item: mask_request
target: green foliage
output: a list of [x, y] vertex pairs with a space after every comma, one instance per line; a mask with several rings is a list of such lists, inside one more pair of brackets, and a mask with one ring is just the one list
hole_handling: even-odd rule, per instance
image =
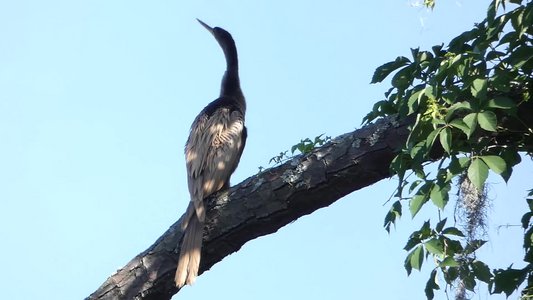
[[[533, 8], [532, 2], [517, 0], [510, 1], [492, 0], [487, 11], [487, 18], [470, 30], [459, 35], [446, 46], [437, 44], [429, 51], [411, 49], [411, 57], [401, 56], [377, 68], [370, 83], [378, 83], [390, 77], [391, 88], [385, 93], [385, 98], [374, 105], [373, 110], [362, 120], [368, 123], [379, 117], [396, 115], [401, 119], [410, 118], [414, 120], [405, 146], [391, 164], [391, 171], [398, 175], [399, 181], [395, 201], [385, 218], [384, 225], [387, 232], [402, 215], [402, 207], [406, 204], [413, 219], [427, 203], [432, 203], [441, 211], [448, 203], [452, 182], [465, 175], [478, 191], [483, 191], [490, 171], [497, 174], [507, 181], [512, 173], [513, 166], [520, 162], [519, 151], [531, 151], [533, 143], [533, 130], [519, 116], [518, 107], [530, 101], [533, 82]], [[533, 297], [533, 239], [532, 210], [523, 215], [522, 222], [525, 232], [524, 243], [526, 267], [522, 269], [497, 269], [493, 271], [483, 262], [476, 260], [474, 252], [486, 242], [464, 237], [463, 233], [455, 227], [445, 228], [446, 218], [433, 227], [428, 219], [421, 229], [412, 233], [404, 249], [408, 252], [404, 265], [409, 275], [413, 269], [419, 270], [426, 259], [431, 256], [436, 264], [425, 287], [426, 298], [433, 299], [435, 290], [440, 288], [436, 280], [441, 273], [446, 283], [450, 285], [459, 278], [467, 290], [473, 290], [478, 281], [488, 283], [491, 292], [509, 294], [518, 289], [519, 285], [527, 279], [528, 285], [522, 292], [524, 298]], [[427, 171], [427, 162], [439, 158], [436, 172]], [[433, 8], [435, 1], [424, 1], [425, 6]], [[516, 126], [508, 124], [522, 124], [518, 136]], [[533, 209], [533, 197], [528, 202]], [[416, 179], [406, 180], [415, 174]]]
[[[269, 164], [278, 165], [290, 159], [299, 153], [300, 154], [306, 154], [311, 153], [313, 149], [326, 143], [331, 140], [331, 136], [324, 136], [324, 134], [320, 134], [312, 140], [308, 138], [302, 139], [299, 143], [292, 146], [290, 151], [292, 155], [288, 155], [289, 150], [282, 151], [277, 155], [273, 157], [269, 160]], [[259, 172], [262, 172], [265, 168], [261, 166], [257, 168], [259, 168]]]
[[385, 229], [389, 232], [390, 232], [390, 227], [391, 225], [395, 224], [396, 220], [400, 218], [402, 214], [402, 208], [401, 203], [400, 201], [396, 201], [391, 207], [385, 218], [384, 225]]
[[478, 190], [482, 190], [486, 180], [488, 177], [488, 170], [489, 172], [488, 166], [484, 163], [482, 159], [476, 158], [474, 158], [467, 171], [467, 175], [468, 177], [471, 181], [478, 189]]
[[291, 147], [291, 154], [295, 155], [294, 154], [297, 149], [301, 154], [306, 154], [311, 152], [315, 147], [320, 146], [321, 146], [331, 139], [331, 137], [327, 136], [323, 138], [321, 137], [325, 134], [322, 134], [314, 138], [314, 140], [311, 140], [308, 138], [301, 140], [300, 143], [296, 144]]
[[525, 231], [523, 245], [525, 252], [524, 261], [528, 263], [523, 269], [516, 269], [510, 266], [506, 269], [498, 269], [494, 271], [494, 277], [488, 286], [492, 293], [504, 293], [508, 296], [516, 290], [526, 279], [528, 280], [526, 288], [522, 292], [522, 299], [533, 299], [533, 223], [531, 219], [533, 215], [533, 190], [529, 190], [527, 201], [530, 210], [524, 214], [521, 220], [522, 226]]
[[429, 8], [433, 9], [435, 5], [435, 1], [433, 0], [424, 0], [424, 5]]
[[504, 270], [500, 269], [495, 270], [495, 274], [494, 279], [489, 285], [492, 293], [504, 293], [508, 296], [512, 294], [522, 283], [528, 275], [528, 270], [524, 269], [514, 269], [510, 267]]
[[472, 291], [476, 285], [476, 279], [488, 283], [492, 282], [493, 275], [486, 264], [478, 260], [471, 258], [465, 255], [474, 252], [485, 243], [485, 241], [477, 240], [464, 242], [461, 238], [465, 236], [460, 230], [454, 227], [445, 227], [447, 219], [442, 219], [433, 229], [429, 220], [424, 223], [421, 229], [412, 233], [404, 249], [409, 252], [404, 263], [404, 267], [409, 275], [413, 269], [420, 270], [425, 259], [430, 255], [436, 266], [432, 272], [425, 288], [425, 292], [428, 299], [432, 299], [434, 295], [432, 290], [438, 290], [440, 287], [437, 282], [437, 275], [440, 270], [446, 283], [450, 285], [459, 278], [466, 283], [466, 288]]
[[287, 155], [288, 150], [284, 151], [283, 151], [278, 155], [273, 157], [269, 160], [269, 164], [273, 164], [272, 163], [276, 164], [280, 164], [285, 160], [289, 158]]

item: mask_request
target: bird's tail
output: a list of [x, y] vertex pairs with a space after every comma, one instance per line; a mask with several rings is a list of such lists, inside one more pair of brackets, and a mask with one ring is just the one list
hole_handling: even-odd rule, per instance
[[[200, 263], [201, 252], [203, 232], [203, 223], [198, 219], [193, 206], [191, 215], [189, 213], [190, 209], [188, 207], [187, 212], [188, 216], [186, 216], [184, 224], [184, 231], [177, 268], [175, 276], [175, 283], [178, 288], [182, 288], [185, 284], [192, 285], [197, 277]], [[190, 205], [192, 205], [191, 201]]]

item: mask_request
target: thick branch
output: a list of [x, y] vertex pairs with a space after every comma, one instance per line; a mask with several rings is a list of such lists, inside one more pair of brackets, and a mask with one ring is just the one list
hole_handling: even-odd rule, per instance
[[[393, 118], [388, 118], [336, 138], [324, 146], [316, 149], [308, 155], [296, 157], [282, 165], [265, 171], [249, 178], [225, 192], [208, 199], [207, 222], [203, 239], [204, 243], [200, 273], [207, 270], [226, 256], [237, 251], [248, 241], [260, 236], [272, 233], [287, 224], [318, 209], [329, 205], [347, 194], [390, 176], [389, 167], [391, 161], [407, 138], [407, 125], [396, 123]], [[151, 246], [106, 280], [100, 288], [86, 299], [169, 299], [178, 291], [174, 286], [173, 278], [178, 257], [177, 246], [182, 236], [178, 220]]]

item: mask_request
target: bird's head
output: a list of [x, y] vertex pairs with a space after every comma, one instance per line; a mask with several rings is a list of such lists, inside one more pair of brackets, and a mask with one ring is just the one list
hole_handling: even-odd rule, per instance
[[235, 43], [230, 33], [222, 28], [218, 27], [211, 27], [202, 21], [197, 19], [199, 23], [211, 33], [215, 38], [223, 50], [227, 61], [230, 65], [234, 60], [236, 63], [237, 57]]

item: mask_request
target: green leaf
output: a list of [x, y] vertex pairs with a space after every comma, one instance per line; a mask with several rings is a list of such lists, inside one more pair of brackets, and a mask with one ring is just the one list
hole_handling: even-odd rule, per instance
[[493, 60], [500, 57], [505, 56], [506, 53], [499, 51], [494, 51], [496, 50], [488, 52], [486, 56], [486, 60]]
[[428, 252], [438, 256], [442, 256], [444, 253], [444, 244], [440, 240], [436, 238], [433, 238], [428, 241], [424, 243], [425, 247]]
[[416, 180], [412, 182], [409, 188], [409, 193], [412, 193], [417, 186], [418, 188], [418, 185], [424, 181], [422, 180]]
[[461, 119], [453, 119], [449, 124], [453, 127], [460, 129], [464, 134], [468, 136], [470, 133], [470, 127], [466, 125], [464, 121]]
[[410, 201], [410, 211], [413, 218], [414, 218], [419, 211], [422, 206], [422, 205], [426, 203], [428, 199], [427, 195], [414, 195]]
[[398, 56], [394, 61], [386, 63], [376, 69], [374, 73], [372, 78], [371, 83], [377, 83], [382, 81], [391, 73], [401, 67], [407, 65], [411, 61], [407, 58], [402, 56]]
[[444, 53], [441, 53], [443, 47], [442, 43], [441, 45], [438, 45], [432, 46], [432, 50], [435, 55], [436, 56], [440, 56]]
[[473, 81], [471, 88], [471, 92], [474, 97], [483, 100], [486, 98], [487, 88], [487, 79], [480, 79], [478, 78]]
[[420, 62], [416, 59], [418, 59], [419, 50], [418, 46], [417, 48], [411, 48], [411, 52], [412, 56], [416, 63], [417, 61], [417, 63]]
[[480, 157], [487, 165], [492, 171], [498, 174], [500, 174], [504, 172], [507, 168], [507, 167], [506, 163], [504, 159], [498, 156], [494, 155], [489, 155], [485, 156]]
[[434, 182], [428, 181], [415, 193], [417, 194], [413, 196], [410, 201], [410, 211], [413, 218], [414, 218], [422, 206], [422, 205], [426, 203], [429, 199], [430, 192]]
[[463, 110], [472, 111], [472, 105], [467, 101], [460, 101], [462, 102], [457, 102], [448, 108], [448, 112], [449, 111], [455, 112], [457, 110]]
[[426, 284], [425, 291], [426, 296], [428, 300], [432, 300], [434, 298], [434, 294], [433, 290], [439, 290], [440, 288], [437, 281], [438, 280], [437, 275], [437, 271], [435, 268], [431, 273], [429, 278]]
[[469, 165], [470, 161], [471, 160], [467, 157], [463, 157], [457, 158], [456, 156], [452, 156], [452, 158], [448, 167], [449, 172], [454, 176], [463, 173]]
[[420, 270], [423, 263], [423, 258], [424, 254], [423, 247], [420, 245], [414, 249], [410, 255], [410, 263], [413, 269]]
[[510, 109], [516, 106], [515, 102], [509, 98], [504, 96], [497, 96], [494, 98], [489, 100], [487, 105], [490, 109], [491, 108]]
[[451, 266], [446, 269], [443, 270], [444, 280], [445, 278], [446, 283], [450, 284], [450, 285], [458, 278], [459, 274], [459, 270], [458, 266]]
[[413, 161], [413, 165], [411, 167], [413, 171], [414, 171], [416, 176], [421, 179], [425, 180], [427, 179], [427, 175], [425, 173], [421, 164], [415, 164]]
[[526, 261], [530, 263], [533, 262], [533, 256], [532, 258], [533, 253], [531, 253], [532, 251], [531, 252], [533, 245], [533, 227], [530, 227], [524, 234], [524, 241], [523, 246], [527, 253], [526, 254], [526, 258], [525, 256], [524, 261]]
[[412, 271], [412, 267], [410, 262], [411, 254], [411, 252], [406, 258], [404, 262], [404, 267], [406, 270], [408, 275], [410, 275]]
[[433, 203], [440, 209], [444, 209], [449, 199], [449, 192], [451, 188], [449, 184], [446, 184], [442, 187], [437, 184], [435, 184], [432, 189], [430, 195], [430, 197]]
[[436, 99], [437, 97], [437, 91], [435, 87], [431, 85], [427, 85], [424, 91], [424, 93], [428, 98], [432, 99]]
[[487, 14], [487, 20], [489, 21], [489, 25], [490, 24], [494, 21], [497, 10], [498, 4], [499, 1], [497, 0], [495, 1], [491, 1]]
[[414, 232], [410, 237], [408, 240], [408, 241], [403, 249], [407, 251], [409, 251], [421, 243], [421, 241], [418, 232]]
[[475, 37], [477, 33], [477, 29], [475, 27], [474, 29], [461, 33], [461, 34], [450, 41], [449, 46], [449, 50], [450, 52], [459, 53], [463, 52], [468, 45], [469, 47], [468, 42], [474, 38]]
[[447, 254], [452, 255], [458, 254], [463, 252], [464, 250], [460, 241], [454, 240], [448, 238], [444, 238], [445, 240], [445, 244], [447, 245], [446, 252]]
[[476, 251], [482, 246], [486, 243], [486, 241], [477, 239], [476, 239], [467, 243], [467, 246], [466, 246], [464, 251], [466, 255], [467, 254], [473, 253]]
[[500, 174], [505, 181], [508, 182], [512, 174], [513, 168], [513, 166], [521, 162], [521, 157], [516, 149], [509, 148], [505, 148], [500, 154], [501, 157], [505, 160], [507, 167], [507, 169], [501, 174]]
[[509, 268], [505, 270], [499, 269], [494, 271], [494, 277], [493, 281], [491, 285], [491, 293], [500, 293], [504, 292], [508, 298], [515, 290], [517, 290], [522, 283], [526, 278], [528, 273], [526, 269], [515, 269]]
[[[442, 129], [443, 128], [439, 128], [434, 130], [427, 136], [426, 141], [426, 143], [425, 144], [427, 149], [431, 149], [436, 139], [438, 134], [439, 134]], [[414, 159], [414, 156], [413, 157]]]
[[411, 65], [403, 68], [396, 73], [391, 80], [391, 82], [392, 86], [398, 88], [399, 90], [403, 90], [407, 88], [411, 83], [413, 80], [413, 71], [416, 66], [417, 65]]
[[518, 35], [516, 31], [512, 31], [510, 32], [505, 34], [500, 40], [498, 46], [508, 43], [510, 43], [514, 42], [518, 40]]
[[523, 67], [525, 65], [533, 58], [533, 54], [530, 46], [520, 46], [512, 52], [511, 52], [510, 56], [506, 59], [507, 62], [511, 64], [514, 68], [519, 69]]
[[530, 221], [533, 215], [533, 212], [526, 212], [521, 219], [522, 227], [525, 229], [527, 229], [529, 226]]
[[411, 160], [415, 162], [421, 162], [424, 156], [428, 151], [427, 152], [427, 147], [425, 142], [419, 142], [411, 148], [410, 155]]
[[442, 131], [441, 129], [439, 136], [440, 142], [445, 151], [449, 154], [451, 153], [451, 149], [452, 135], [451, 131], [449, 127], [445, 127]]
[[291, 153], [294, 154], [294, 152], [298, 149], [298, 145], [293, 145], [291, 148]]
[[390, 233], [390, 226], [394, 224], [395, 224], [396, 220], [401, 217], [402, 213], [402, 207], [400, 201], [396, 201], [392, 206], [388, 213], [387, 214], [384, 221], [384, 226], [388, 233], [389, 231]]
[[425, 221], [423, 225], [419, 231], [418, 232], [421, 239], [426, 239], [432, 236], [432, 231], [430, 223], [430, 220], [426, 221]]
[[444, 219], [438, 222], [435, 228], [435, 231], [439, 233], [440, 233], [444, 227], [445, 223], [446, 225], [447, 218], [444, 218]]
[[486, 283], [489, 283], [492, 277], [492, 275], [488, 266], [484, 263], [480, 261], [477, 260], [472, 263], [472, 269], [474, 274], [476, 278]]
[[418, 59], [420, 64], [424, 65], [425, 62], [427, 62], [431, 63], [434, 58], [434, 56], [431, 52], [427, 51], [422, 51], [420, 54]]
[[468, 126], [469, 130], [467, 134], [467, 137], [470, 138], [470, 137], [473, 133], [475, 130], [477, 126], [477, 119], [478, 113], [470, 113], [463, 118], [463, 122]]
[[462, 277], [462, 281], [466, 289], [473, 292], [476, 285], [476, 281], [473, 274], [471, 273], [466, 273], [466, 276]]
[[407, 114], [409, 115], [417, 111], [420, 101], [420, 100], [423, 95], [424, 97], [423, 90], [419, 90], [413, 93], [412, 93], [408, 100], [407, 104], [409, 109]]
[[[472, 107], [469, 102], [465, 101], [461, 101], [463, 102], [457, 102], [451, 105], [447, 110], [445, 118], [446, 121], [450, 122], [450, 119], [457, 116], [456, 112], [459, 111], [472, 111]], [[454, 93], [451, 94], [453, 95], [448, 95], [444, 97], [449, 97], [454, 98], [458, 96]], [[452, 102], [454, 101], [453, 99]]]
[[505, 6], [505, 0], [496, 0], [495, 3], [495, 9], [497, 10], [500, 5], [502, 6], [504, 10], [506, 9]]
[[462, 54], [460, 53], [456, 55], [450, 60], [449, 65], [452, 67], [457, 67], [460, 62], [464, 62], [462, 60], [462, 58], [466, 57]]
[[477, 118], [479, 123], [480, 127], [488, 131], [496, 132], [497, 130], [497, 118], [494, 112], [490, 111], [485, 111], [480, 113], [479, 113]]
[[424, 0], [423, 4], [427, 7], [425, 8], [434, 9], [435, 5], [435, 0]]
[[393, 160], [391, 163], [390, 167], [392, 171], [393, 171], [396, 173], [405, 172], [405, 168], [406, 169], [409, 162], [408, 156], [406, 155], [398, 154]]
[[457, 267], [460, 265], [452, 256], [448, 256], [442, 260], [439, 264], [440, 267]]
[[483, 160], [476, 158], [474, 158], [468, 169], [467, 174], [467, 175], [470, 180], [478, 189], [479, 190], [483, 190], [484, 184], [488, 176], [488, 172], [489, 168], [488, 167], [483, 161]]
[[522, 26], [523, 19], [523, 15], [524, 11], [522, 10], [516, 10], [511, 20], [512, 25], [515, 30], [519, 32]]
[[450, 235], [461, 236], [459, 237], [464, 237], [464, 235], [460, 230], [455, 227], [448, 227], [442, 231], [442, 234]]

